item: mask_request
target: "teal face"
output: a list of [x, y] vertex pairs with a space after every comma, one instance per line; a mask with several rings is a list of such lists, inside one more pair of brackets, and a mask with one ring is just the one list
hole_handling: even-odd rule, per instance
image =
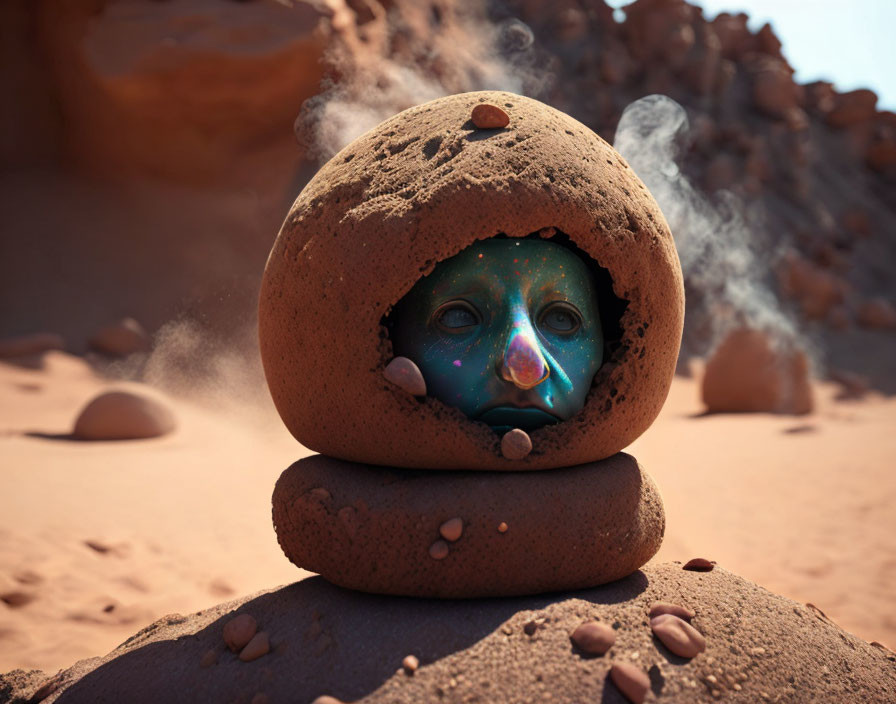
[[603, 339], [594, 278], [585, 263], [568, 248], [542, 239], [492, 239], [479, 241], [450, 259], [441, 262], [400, 301], [392, 315], [394, 353], [413, 359], [423, 374], [428, 394], [501, 432], [515, 427], [528, 431], [573, 417], [583, 406], [589, 389], [603, 358]]

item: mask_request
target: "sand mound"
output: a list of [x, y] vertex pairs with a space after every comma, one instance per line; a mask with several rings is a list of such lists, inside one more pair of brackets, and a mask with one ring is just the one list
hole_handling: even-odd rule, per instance
[[[58, 689], [43, 701], [63, 704], [103, 701], [152, 702], [250, 702], [261, 694], [271, 701], [310, 702], [325, 693], [345, 701], [386, 702], [463, 701], [521, 702], [550, 693], [555, 701], [625, 701], [607, 677], [613, 663], [629, 663], [649, 675], [648, 701], [683, 702], [744, 701], [820, 701], [853, 702], [886, 701], [896, 687], [896, 654], [867, 643], [842, 630], [817, 609], [782, 598], [719, 567], [709, 573], [689, 572], [674, 563], [648, 567], [621, 581], [590, 590], [540, 597], [461, 601], [431, 601], [368, 595], [333, 587], [320, 578], [310, 578], [282, 588], [218, 606], [188, 617], [171, 615], [142, 630], [106, 657], [81, 662], [53, 678]], [[706, 639], [706, 651], [689, 660], [673, 655], [652, 634], [647, 613], [656, 600], [673, 601], [696, 611], [692, 624]], [[223, 630], [235, 613], [250, 613], [270, 638], [270, 652], [249, 663], [242, 661], [224, 645]], [[571, 644], [570, 634], [587, 619], [608, 624], [616, 630], [615, 642], [603, 657], [586, 657]], [[46, 681], [19, 671], [0, 678], [0, 701], [24, 701]], [[409, 676], [401, 665], [408, 654], [418, 658], [420, 667]]]

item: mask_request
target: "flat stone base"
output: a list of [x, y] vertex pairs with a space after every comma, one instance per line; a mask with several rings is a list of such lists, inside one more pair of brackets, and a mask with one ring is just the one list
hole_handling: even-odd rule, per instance
[[[601, 461], [576, 467], [532, 472], [420, 471], [364, 465], [317, 455], [297, 461], [281, 475], [273, 494], [273, 519], [281, 547], [292, 562], [341, 586], [372, 593], [447, 598], [510, 596], [592, 587], [630, 575], [658, 551], [664, 532], [663, 504], [655, 486], [633, 457], [621, 453]], [[452, 542], [440, 535], [440, 525], [455, 518], [463, 523], [460, 537]]]

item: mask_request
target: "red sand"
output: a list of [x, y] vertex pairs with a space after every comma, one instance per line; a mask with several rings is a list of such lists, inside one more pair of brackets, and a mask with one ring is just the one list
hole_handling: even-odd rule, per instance
[[[0, 363], [0, 458], [0, 596], [28, 602], [15, 607], [0, 601], [0, 672], [19, 667], [54, 671], [81, 658], [103, 654], [153, 620], [169, 612], [188, 613], [251, 592], [293, 581], [303, 576], [280, 554], [270, 520], [270, 496], [277, 476], [290, 462], [308, 453], [291, 439], [270, 406], [244, 411], [172, 401], [181, 425], [173, 435], [157, 440], [90, 443], [25, 435], [29, 432], [65, 434], [82, 402], [105, 385], [77, 358], [53, 351], [41, 372]], [[777, 593], [815, 604], [841, 626], [866, 639], [896, 644], [896, 609], [889, 590], [896, 579], [896, 477], [891, 470], [896, 451], [896, 400], [871, 395], [863, 402], [834, 402], [834, 387], [818, 385], [816, 413], [801, 418], [763, 415], [700, 416], [697, 381], [676, 377], [668, 403], [654, 426], [629, 449], [656, 479], [666, 502], [667, 538], [654, 562], [703, 556]]]

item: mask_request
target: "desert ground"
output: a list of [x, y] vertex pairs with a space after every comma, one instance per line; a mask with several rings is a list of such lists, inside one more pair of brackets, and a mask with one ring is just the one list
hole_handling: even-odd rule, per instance
[[[112, 384], [81, 358], [56, 351], [45, 353], [41, 367], [0, 364], [4, 402], [0, 407], [2, 472], [0, 506], [0, 671], [37, 668], [51, 673], [82, 658], [104, 654], [144, 626], [168, 613], [191, 613], [235, 597], [299, 580], [304, 576], [281, 554], [270, 522], [270, 495], [279, 472], [308, 451], [291, 438], [263, 394], [227, 399], [226, 388], [235, 388], [233, 365], [219, 387], [208, 386], [166, 399], [180, 422], [176, 432], [160, 439], [104, 442], [73, 441], [67, 437], [77, 412], [92, 395]], [[896, 485], [891, 462], [896, 453], [896, 399], [872, 394], [860, 401], [835, 400], [840, 390], [833, 384], [815, 384], [817, 407], [813, 415], [796, 417], [761, 414], [704, 414], [699, 397], [699, 367], [692, 378], [676, 377], [665, 408], [652, 428], [629, 448], [655, 478], [664, 498], [667, 515], [666, 539], [653, 563], [703, 556], [777, 593], [816, 605], [843, 628], [870, 641], [896, 644], [896, 613], [890, 589], [896, 574]]]

